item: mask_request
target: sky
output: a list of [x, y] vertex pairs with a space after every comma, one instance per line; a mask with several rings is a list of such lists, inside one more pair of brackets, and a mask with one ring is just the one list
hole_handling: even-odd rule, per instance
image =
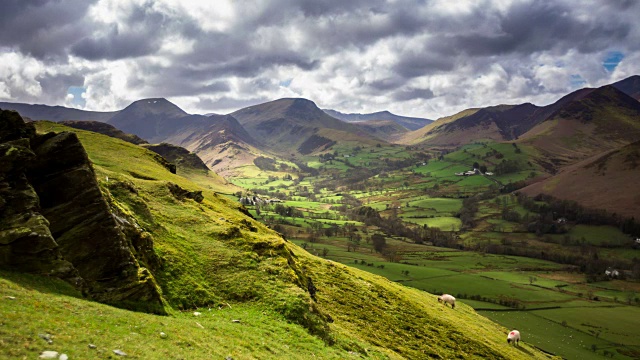
[[529, 102], [543, 106], [578, 88], [605, 85], [640, 73], [640, 1], [632, 0], [307, 0], [217, 0], [213, 1], [147, 0], [1, 0], [0, 5], [0, 101], [59, 105], [97, 111], [118, 110], [141, 98], [165, 97], [189, 113], [228, 113], [244, 107], [286, 97], [302, 97], [314, 101], [320, 107], [348, 113], [366, 113], [387, 110], [402, 115], [436, 119], [472, 107]]

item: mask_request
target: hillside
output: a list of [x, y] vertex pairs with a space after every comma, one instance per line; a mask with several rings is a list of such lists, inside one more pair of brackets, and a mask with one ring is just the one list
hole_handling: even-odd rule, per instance
[[237, 111], [232, 114], [254, 139], [259, 139], [260, 143], [268, 149], [288, 155], [295, 151], [301, 154], [306, 154], [327, 149], [337, 142], [357, 142], [363, 144], [374, 144], [382, 141], [372, 137], [357, 127], [353, 125], [331, 117], [318, 108], [312, 101], [298, 98], [286, 98], [245, 108]]
[[113, 112], [103, 112], [87, 111], [59, 106], [53, 106], [34, 104], [0, 102], [0, 109], [17, 111], [23, 116], [35, 120], [63, 121], [66, 120], [75, 120], [98, 121], [105, 122], [118, 113], [117, 111]]
[[383, 111], [379, 112], [362, 114], [356, 113], [343, 113], [335, 110], [327, 109], [323, 109], [324, 112], [333, 117], [348, 122], [359, 122], [376, 120], [377, 121], [383, 120], [392, 121], [401, 126], [411, 131], [419, 129], [433, 122], [433, 120], [423, 118], [409, 117], [397, 115], [387, 111]]
[[534, 127], [521, 137], [520, 141], [534, 146], [546, 156], [550, 162], [560, 166], [578, 161], [603, 152], [621, 147], [637, 140], [640, 136], [640, 103], [612, 86], [605, 86], [589, 92], [584, 96], [568, 102], [551, 114], [547, 119]]
[[635, 75], [630, 77], [614, 83], [611, 85], [633, 98], [640, 101], [640, 75]]
[[552, 104], [542, 107], [527, 103], [516, 105], [501, 105], [467, 109], [453, 115], [441, 118], [423, 128], [406, 134], [398, 142], [405, 144], [417, 144], [421, 143], [430, 146], [447, 146], [456, 147], [479, 140], [506, 141], [517, 139], [538, 124], [544, 121], [568, 103], [579, 100], [594, 90], [590, 88], [585, 88], [570, 93]]
[[405, 144], [417, 144], [423, 142], [425, 142], [430, 138], [432, 133], [438, 128], [447, 124], [454, 122], [459, 119], [472, 115], [481, 109], [475, 108], [471, 108], [459, 112], [453, 115], [440, 118], [429, 124], [419, 129], [405, 134], [399, 141], [400, 143]]
[[554, 176], [519, 190], [531, 196], [541, 193], [550, 194], [557, 198], [575, 201], [585, 206], [596, 209], [604, 209], [628, 217], [640, 218], [640, 189], [636, 186], [628, 186], [637, 182], [637, 177], [640, 172], [640, 142], [636, 142], [624, 147], [606, 152], [565, 168], [561, 172]]
[[178, 170], [192, 170], [209, 171], [209, 169], [205, 163], [195, 154], [181, 147], [165, 143], [161, 143], [159, 144], [143, 144], [142, 147], [146, 148], [160, 155], [170, 162], [176, 165]]
[[235, 168], [254, 163], [252, 160], [263, 153], [256, 148], [257, 143], [238, 122], [235, 118], [229, 115], [212, 115], [207, 117], [193, 116], [189, 117], [187, 121], [183, 120], [183, 126], [175, 129], [173, 133], [165, 137], [163, 141], [181, 146], [198, 155], [210, 169], [223, 176], [233, 175]]
[[381, 139], [390, 142], [408, 132], [407, 128], [404, 127], [393, 121], [389, 120], [369, 120], [367, 121], [360, 121], [352, 123], [370, 135]]
[[[161, 291], [163, 307], [169, 316], [162, 317], [128, 312], [81, 299], [78, 292], [52, 279], [2, 272], [0, 309], [5, 315], [0, 333], [2, 352], [15, 357], [35, 357], [42, 350], [49, 349], [64, 352], [75, 358], [111, 355], [113, 349], [119, 349], [134, 357], [166, 357], [211, 358], [212, 354], [237, 358], [283, 357], [288, 358], [342, 358], [356, 356], [379, 358], [471, 357], [488, 358], [547, 358], [544, 354], [525, 344], [519, 350], [504, 344], [506, 329], [487, 320], [462, 303], [453, 310], [438, 303], [434, 295], [405, 287], [374, 275], [312, 256], [246, 215], [239, 205], [167, 170], [156, 159], [156, 155], [138, 146], [92, 132], [73, 130], [86, 150], [95, 172], [95, 179], [109, 206], [138, 226], [145, 235], [147, 254], [156, 254], [158, 262], [147, 269]], [[37, 123], [38, 132], [72, 130], [55, 123]], [[48, 332], [55, 337], [49, 346], [36, 335]], [[142, 298], [132, 299], [128, 307], [143, 305]], [[165, 340], [158, 335], [161, 330], [169, 335]], [[81, 245], [84, 238], [70, 236]], [[96, 343], [97, 349], [88, 348], [87, 343]], [[34, 314], [25, 322], [24, 314]], [[195, 318], [194, 309], [202, 314]]]
[[108, 123], [125, 132], [134, 134], [152, 143], [161, 142], [177, 128], [182, 125], [182, 121], [177, 120], [188, 116], [188, 114], [174, 104], [163, 98], [151, 98], [136, 101], [120, 111], [108, 120]]
[[103, 122], [95, 121], [59, 121], [63, 125], [79, 129], [97, 132], [102, 134], [120, 139], [137, 145], [144, 144], [149, 143], [141, 138], [137, 136], [132, 134], [128, 134], [120, 130], [113, 126]]

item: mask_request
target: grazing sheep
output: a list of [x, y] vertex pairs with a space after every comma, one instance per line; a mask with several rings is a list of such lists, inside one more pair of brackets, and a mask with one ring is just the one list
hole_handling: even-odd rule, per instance
[[507, 343], [510, 344], [513, 340], [514, 346], [517, 346], [518, 345], [521, 338], [520, 333], [518, 330], [511, 330], [513, 331], [509, 332], [507, 339]]
[[451, 296], [453, 295], [446, 294], [442, 294], [444, 295], [438, 296], [438, 302], [444, 302], [442, 303], [446, 306], [447, 303], [451, 305], [452, 309], [455, 309], [455, 297]]

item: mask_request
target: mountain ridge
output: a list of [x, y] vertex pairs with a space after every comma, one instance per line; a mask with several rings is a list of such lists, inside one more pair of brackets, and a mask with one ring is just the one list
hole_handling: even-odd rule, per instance
[[387, 110], [378, 112], [361, 114], [362, 113], [344, 113], [331, 109], [321, 109], [326, 113], [335, 118], [349, 122], [358, 122], [374, 120], [387, 120], [392, 121], [402, 126], [411, 131], [421, 128], [433, 122], [433, 120], [424, 118], [402, 116], [394, 114]]

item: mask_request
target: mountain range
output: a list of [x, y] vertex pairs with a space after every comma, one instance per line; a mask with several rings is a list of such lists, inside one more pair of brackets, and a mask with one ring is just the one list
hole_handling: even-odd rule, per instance
[[407, 117], [394, 114], [388, 111], [383, 111], [372, 113], [367, 113], [363, 114], [357, 113], [343, 113], [335, 110], [327, 109], [322, 110], [332, 117], [348, 122], [362, 122], [386, 120], [394, 122], [410, 131], [419, 129], [434, 121], [432, 120], [424, 118], [411, 117]]
[[[23, 116], [36, 120], [90, 120], [103, 122], [152, 143], [164, 142], [183, 147], [199, 155], [208, 167], [224, 176], [233, 176], [236, 168], [252, 164], [258, 156], [280, 157], [289, 159], [329, 151], [336, 144], [359, 146], [393, 143], [439, 149], [454, 149], [463, 145], [480, 141], [512, 142], [533, 146], [538, 154], [531, 160], [545, 168], [549, 178], [561, 173], [563, 168], [624, 147], [640, 138], [640, 76], [636, 75], [604, 87], [579, 89], [546, 106], [539, 106], [529, 103], [492, 106], [468, 109], [453, 115], [435, 120], [399, 116], [386, 111], [369, 114], [344, 114], [334, 110], [322, 110], [312, 101], [300, 98], [286, 98], [244, 108], [227, 115], [191, 115], [164, 98], [143, 99], [133, 103], [122, 110], [113, 112], [93, 112], [54, 106], [0, 103], [0, 108], [18, 110]], [[549, 189], [542, 184], [530, 189]], [[544, 182], [557, 181], [550, 178]]]

